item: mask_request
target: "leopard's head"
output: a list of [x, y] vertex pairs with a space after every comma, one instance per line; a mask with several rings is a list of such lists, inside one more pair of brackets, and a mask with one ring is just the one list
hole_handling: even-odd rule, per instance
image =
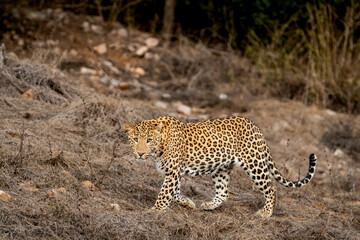
[[123, 125], [123, 129], [127, 131], [129, 142], [132, 148], [134, 156], [138, 160], [146, 160], [150, 156], [155, 156], [158, 149], [161, 138], [162, 123], [152, 120], [148, 121], [143, 121], [136, 124], [129, 124], [127, 123]]

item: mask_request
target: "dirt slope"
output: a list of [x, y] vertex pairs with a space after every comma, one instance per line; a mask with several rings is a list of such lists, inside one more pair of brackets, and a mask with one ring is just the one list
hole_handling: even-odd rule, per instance
[[[36, 22], [39, 31], [25, 34], [21, 38], [35, 49], [31, 51], [15, 42], [13, 32], [5, 40], [7, 52], [0, 78], [0, 189], [12, 197], [10, 201], [0, 201], [0, 239], [226, 239], [360, 239], [360, 221], [360, 146], [360, 117], [338, 113], [293, 101], [282, 101], [253, 96], [238, 82], [221, 77], [230, 72], [241, 82], [249, 77], [248, 84], [256, 82], [248, 61], [220, 51], [189, 42], [185, 39], [168, 49], [162, 49], [161, 44], [148, 50], [152, 55], [139, 56], [136, 52], [151, 35], [129, 30], [131, 36], [123, 37], [118, 32], [122, 27], [118, 25], [106, 25], [97, 19], [66, 14], [59, 20], [58, 15], [62, 12], [51, 12], [47, 22]], [[168, 211], [155, 213], [148, 211], [154, 203], [162, 183], [162, 177], [151, 163], [134, 161], [120, 125], [126, 122], [134, 122], [170, 114], [187, 122], [233, 114], [249, 117], [261, 128], [273, 152], [275, 162], [285, 177], [295, 180], [303, 177], [307, 170], [308, 155], [315, 151], [319, 160], [317, 171], [311, 184], [301, 189], [289, 190], [277, 184], [277, 204], [273, 217], [266, 219], [257, 217], [254, 213], [263, 206], [263, 197], [254, 189], [248, 176], [239, 168], [231, 173], [230, 199], [220, 208], [212, 212], [185, 209], [173, 203]], [[214, 194], [209, 176], [193, 178], [184, 178], [181, 191], [198, 205], [210, 199]], [[108, 35], [83, 30], [85, 21], [96, 26], [101, 26]], [[108, 49], [105, 54], [98, 54], [93, 47], [105, 42]], [[178, 105], [190, 107], [191, 113], [185, 114]], [[96, 72], [86, 72], [82, 66]]]

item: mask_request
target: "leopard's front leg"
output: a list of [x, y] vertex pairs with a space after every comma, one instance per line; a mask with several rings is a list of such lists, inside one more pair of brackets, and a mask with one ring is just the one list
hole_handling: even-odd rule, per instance
[[159, 194], [156, 202], [154, 206], [151, 210], [163, 210], [167, 209], [175, 194], [177, 186], [179, 185], [180, 177], [179, 172], [172, 172], [167, 174], [166, 173], [165, 177], [161, 190]]

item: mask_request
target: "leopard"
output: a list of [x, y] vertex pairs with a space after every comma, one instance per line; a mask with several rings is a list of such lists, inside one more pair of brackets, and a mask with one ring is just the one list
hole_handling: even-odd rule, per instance
[[172, 116], [164, 116], [156, 119], [146, 120], [134, 124], [126, 123], [121, 126], [127, 133], [129, 144], [136, 160], [143, 161], [151, 158], [154, 162], [156, 167], [164, 176], [162, 186], [154, 206], [149, 210], [158, 211], [167, 209], [173, 200], [180, 205], [192, 209], [196, 208], [195, 203], [188, 197], [181, 195], [180, 190], [181, 179], [185, 176], [196, 176], [210, 174], [215, 190], [215, 195], [212, 200], [201, 204], [200, 209], [211, 211], [221, 206], [229, 197], [228, 187], [230, 179], [230, 173], [235, 166], [239, 166], [248, 174], [256, 189], [260, 191], [265, 198], [265, 206], [256, 212], [258, 216], [265, 217], [272, 217], [276, 200], [276, 188], [272, 182], [273, 178], [282, 185], [289, 188], [297, 188], [302, 187], [309, 183], [314, 176], [318, 157], [314, 153], [310, 153], [308, 172], [306, 176], [298, 181], [292, 181], [285, 178], [276, 167], [268, 145], [260, 129], [248, 118], [237, 116], [231, 116], [203, 121], [185, 123]]

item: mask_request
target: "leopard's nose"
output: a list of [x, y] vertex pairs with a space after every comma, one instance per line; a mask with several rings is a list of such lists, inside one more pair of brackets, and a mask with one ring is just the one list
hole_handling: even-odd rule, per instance
[[142, 157], [144, 154], [144, 152], [137, 152], [140, 157]]

